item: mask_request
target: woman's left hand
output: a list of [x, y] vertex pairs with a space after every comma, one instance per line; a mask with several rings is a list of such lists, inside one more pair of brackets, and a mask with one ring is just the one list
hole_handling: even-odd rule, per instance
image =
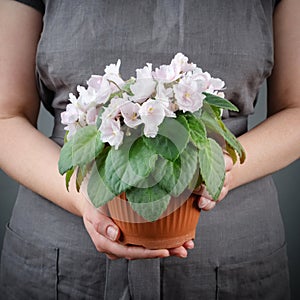
[[225, 178], [222, 190], [219, 197], [216, 201], [212, 199], [212, 198], [207, 191], [204, 184], [203, 186], [203, 184], [193, 191], [193, 193], [199, 195], [198, 204], [199, 208], [200, 208], [206, 211], [210, 210], [215, 207], [216, 203], [220, 201], [225, 198], [229, 191], [230, 185], [232, 181], [232, 174], [233, 162], [231, 158], [228, 154], [224, 153], [225, 169], [226, 173], [225, 174]]

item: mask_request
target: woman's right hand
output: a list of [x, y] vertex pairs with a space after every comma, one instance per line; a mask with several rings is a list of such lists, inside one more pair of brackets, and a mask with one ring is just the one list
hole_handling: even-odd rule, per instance
[[193, 248], [195, 244], [191, 240], [184, 243], [183, 245], [176, 248], [152, 250], [139, 246], [129, 246], [119, 243], [120, 231], [118, 227], [107, 215], [103, 207], [95, 208], [87, 199], [81, 199], [82, 206], [80, 208], [81, 213], [85, 227], [97, 250], [102, 253], [105, 253], [108, 258], [114, 260], [120, 258], [125, 258], [130, 260], [152, 258], [164, 258], [170, 256], [176, 256], [182, 258], [187, 258], [188, 250]]
[[106, 254], [108, 258], [112, 259], [125, 258], [130, 260], [134, 259], [151, 258], [162, 258], [170, 256], [169, 250], [165, 249], [153, 250], [147, 249], [143, 247], [137, 246], [129, 246], [123, 245], [118, 242], [120, 235], [120, 230], [116, 224], [105, 214], [105, 210], [101, 207], [97, 209], [87, 200], [83, 200], [85, 202], [83, 206], [82, 213], [83, 220], [85, 227], [91, 238], [95, 246], [98, 251]]

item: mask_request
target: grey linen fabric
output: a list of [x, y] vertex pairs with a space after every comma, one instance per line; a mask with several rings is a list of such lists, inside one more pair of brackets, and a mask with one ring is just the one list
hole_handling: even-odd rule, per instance
[[[198, 226], [195, 246], [186, 259], [175, 258], [129, 261], [125, 260], [109, 261], [104, 254], [98, 253], [85, 230], [81, 219], [65, 211], [38, 195], [21, 186], [6, 236], [2, 255], [1, 284], [3, 299], [231, 299], [288, 299], [288, 275], [284, 231], [278, 206], [277, 192], [272, 180], [269, 176], [234, 189], [212, 212], [202, 212]], [[75, 0], [69, 1], [45, 0], [44, 28], [37, 52], [37, 81], [42, 101], [56, 118], [52, 139], [62, 145], [64, 132], [59, 113], [67, 106], [69, 92], [75, 92], [77, 84], [84, 84], [91, 74], [101, 74], [107, 64], [122, 60], [121, 73], [124, 78], [135, 75], [135, 69], [153, 61], [154, 66], [169, 63], [175, 53], [182, 52], [198, 65], [226, 82], [226, 97], [239, 107], [239, 113], [224, 113], [225, 122], [237, 136], [247, 131], [247, 116], [253, 112], [257, 92], [263, 81], [271, 72], [273, 64], [272, 19], [274, 1], [240, 0], [223, 1], [219, 0], [187, 1], [180, 0], [124, 1]]]

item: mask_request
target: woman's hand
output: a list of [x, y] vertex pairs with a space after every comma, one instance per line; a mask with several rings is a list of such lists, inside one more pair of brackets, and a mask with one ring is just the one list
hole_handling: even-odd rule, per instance
[[187, 257], [187, 249], [191, 249], [195, 246], [192, 240], [177, 248], [169, 249], [150, 250], [139, 246], [129, 246], [123, 245], [118, 242], [120, 235], [120, 230], [116, 224], [105, 214], [105, 208], [95, 208], [88, 200], [82, 200], [86, 202], [81, 209], [85, 227], [98, 251], [106, 254], [108, 258], [114, 260], [120, 258], [125, 258], [129, 260], [147, 258], [162, 258], [170, 256]]
[[228, 154], [224, 153], [225, 169], [226, 172], [225, 177], [224, 184], [219, 197], [217, 201], [213, 200], [212, 198], [207, 191], [205, 187], [205, 185], [200, 185], [195, 191], [194, 189], [194, 194], [196, 194], [200, 196], [198, 202], [198, 207], [206, 211], [210, 210], [215, 207], [216, 203], [220, 201], [225, 198], [229, 191], [230, 184], [232, 181], [232, 174], [233, 162], [231, 158]]

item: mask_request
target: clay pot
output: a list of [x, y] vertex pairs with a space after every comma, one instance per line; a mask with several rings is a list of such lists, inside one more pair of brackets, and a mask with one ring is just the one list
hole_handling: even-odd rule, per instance
[[153, 222], [147, 221], [134, 212], [126, 199], [125, 193], [108, 202], [108, 207], [110, 216], [119, 227], [121, 231], [120, 243], [129, 244], [139, 245], [151, 249], [173, 248], [180, 246], [187, 241], [195, 238], [196, 228], [200, 214], [200, 210], [195, 204], [196, 195], [191, 194], [186, 201], [178, 200], [178, 198], [172, 198], [166, 211], [161, 218]]

